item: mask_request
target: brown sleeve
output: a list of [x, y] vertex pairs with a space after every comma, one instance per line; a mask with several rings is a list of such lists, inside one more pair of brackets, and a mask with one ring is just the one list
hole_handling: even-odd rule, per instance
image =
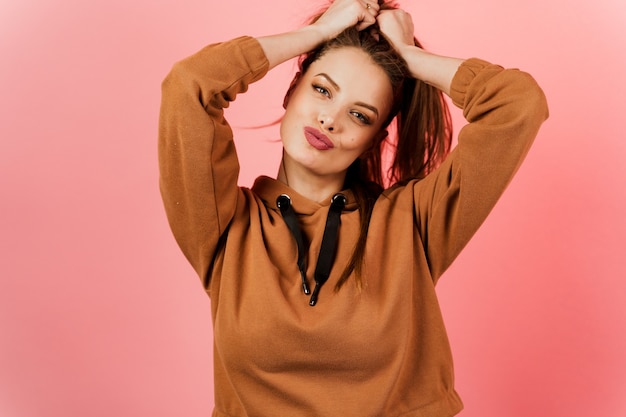
[[475, 233], [490, 212], [520, 166], [538, 132], [540, 125], [548, 116], [547, 102], [541, 89], [529, 74], [513, 69], [506, 69], [474, 58], [464, 62], [456, 73], [451, 86], [451, 96], [454, 103], [461, 108], [468, 123], [459, 133], [458, 145], [438, 169], [417, 184], [414, 189], [418, 227], [426, 250], [432, 275], [435, 281], [440, 277]]
[[169, 223], [178, 245], [203, 281], [220, 237], [227, 227], [233, 215], [237, 201], [239, 165], [233, 141], [232, 131], [224, 117], [223, 111], [238, 94], [246, 91], [249, 84], [263, 77], [269, 67], [259, 43], [253, 38], [244, 37], [223, 43], [210, 45], [193, 55], [175, 64], [163, 82], [159, 129], [159, 145], [160, 189]]

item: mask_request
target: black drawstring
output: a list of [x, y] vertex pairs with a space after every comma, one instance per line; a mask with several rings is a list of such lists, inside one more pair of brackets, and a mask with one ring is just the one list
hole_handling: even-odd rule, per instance
[[[347, 201], [346, 197], [343, 194], [339, 193], [333, 196], [329, 210], [316, 267], [314, 274], [315, 286], [310, 298], [309, 304], [313, 306], [317, 303], [319, 292], [323, 284], [328, 280], [334, 259], [341, 213]], [[299, 227], [295, 213], [291, 205], [291, 200], [286, 194], [282, 194], [277, 199], [277, 205], [285, 221], [296, 241], [298, 249], [298, 266], [301, 274], [303, 290], [306, 295], [311, 294], [306, 279], [306, 262], [303, 238]]]
[[324, 233], [314, 275], [316, 285], [311, 296], [309, 304], [313, 306], [316, 304], [321, 286], [326, 282], [329, 277], [332, 264], [334, 260], [338, 231], [340, 223], [340, 215], [346, 203], [346, 197], [342, 194], [335, 194], [332, 199], [326, 222]]
[[307, 283], [306, 276], [306, 252], [304, 249], [304, 244], [302, 236], [295, 213], [291, 205], [291, 200], [289, 196], [284, 193], [277, 198], [277, 205], [285, 221], [296, 241], [298, 252], [298, 261], [297, 261], [301, 276], [303, 292], [307, 295], [311, 293]]

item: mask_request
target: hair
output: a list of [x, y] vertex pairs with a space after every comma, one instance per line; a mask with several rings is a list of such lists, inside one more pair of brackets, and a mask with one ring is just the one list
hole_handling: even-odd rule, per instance
[[[439, 166], [450, 150], [452, 135], [452, 125], [449, 109], [441, 91], [411, 76], [406, 63], [375, 26], [361, 31], [352, 26], [334, 38], [321, 44], [315, 49], [301, 56], [298, 62], [298, 70], [285, 97], [285, 105], [293, 89], [301, 77], [308, 70], [309, 66], [330, 51], [348, 47], [358, 48], [368, 54], [374, 63], [384, 70], [392, 86], [393, 102], [390, 113], [383, 125], [384, 129], [395, 131], [395, 137], [380, 134], [371, 148], [351, 164], [346, 175], [345, 186], [353, 191], [360, 210], [360, 234], [350, 259], [334, 289], [339, 290], [354, 271], [357, 287], [361, 289], [365, 244], [374, 203], [385, 187], [403, 185], [414, 179], [421, 179]], [[394, 9], [398, 7], [395, 2], [379, 0], [380, 10]], [[311, 18], [309, 23], [313, 23], [322, 15], [323, 11]], [[389, 152], [392, 156], [391, 161], [386, 161], [384, 157]], [[418, 40], [414, 38], [415, 46], [422, 47]]]

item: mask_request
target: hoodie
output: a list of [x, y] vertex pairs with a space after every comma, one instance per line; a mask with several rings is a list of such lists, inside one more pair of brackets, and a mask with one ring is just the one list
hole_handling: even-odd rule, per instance
[[[360, 213], [350, 188], [340, 192], [346, 198], [339, 212], [331, 268], [314, 307], [302, 287], [301, 258], [306, 256], [305, 277], [311, 288], [333, 196], [321, 202], [311, 201], [275, 179], [260, 176], [251, 188], [237, 186], [239, 167], [231, 128], [224, 117], [224, 109], [252, 83], [264, 77], [269, 65], [258, 42], [248, 36], [209, 46], [175, 64], [163, 83], [159, 133], [160, 188], [169, 223], [180, 248], [195, 270], [211, 300], [214, 339], [215, 417], [308, 416], [372, 417], [377, 416], [440, 417], [456, 415], [463, 407], [455, 388], [452, 356], [435, 290], [436, 283], [486, 218], [521, 164], [548, 113], [545, 95], [531, 76], [519, 70], [503, 68], [478, 59], [468, 59], [459, 68], [450, 86], [452, 102], [462, 109], [468, 124], [460, 130], [458, 144], [439, 168], [424, 178], [385, 190], [375, 202], [366, 242], [361, 289], [352, 278], [338, 291], [334, 289], [358, 239]], [[288, 195], [302, 237], [300, 247], [279, 206], [279, 196]]]

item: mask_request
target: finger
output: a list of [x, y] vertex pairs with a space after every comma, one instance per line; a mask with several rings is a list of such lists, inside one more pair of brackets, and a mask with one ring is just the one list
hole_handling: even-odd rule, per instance
[[372, 37], [378, 42], [380, 39], [380, 33], [379, 29], [375, 26], [374, 26], [370, 28], [369, 31]]
[[357, 30], [362, 30], [376, 23], [376, 19], [378, 15], [380, 8], [376, 0], [369, 1], [363, 2], [364, 13], [362, 14], [362, 18], [356, 26]]
[[376, 17], [368, 13], [366, 13], [364, 17], [356, 26], [357, 30], [359, 30], [360, 31], [369, 27], [376, 23]]
[[364, 6], [366, 11], [373, 15], [374, 17], [377, 16], [380, 10], [380, 6], [379, 6], [377, 1], [375, 0], [368, 0], [370, 1], [365, 1]]

